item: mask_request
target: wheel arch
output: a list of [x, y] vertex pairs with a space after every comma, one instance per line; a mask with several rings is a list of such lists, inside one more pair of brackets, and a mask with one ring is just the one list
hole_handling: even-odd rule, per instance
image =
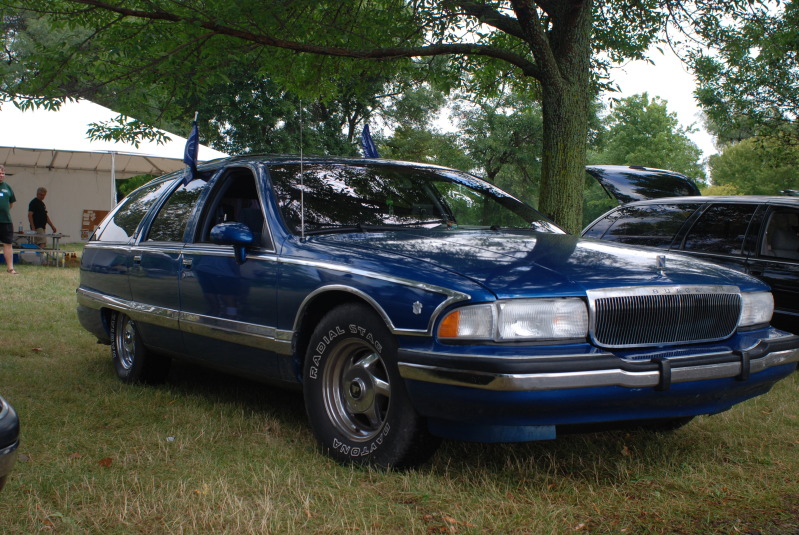
[[98, 342], [107, 345], [111, 345], [111, 324], [112, 316], [118, 311], [111, 308], [106, 307], [102, 307], [94, 313], [92, 317], [96, 318], [94, 322], [93, 321], [94, 327], [91, 331], [97, 338]]
[[294, 335], [293, 350], [297, 376], [301, 377], [306, 353], [312, 333], [324, 316], [337, 307], [346, 304], [361, 304], [370, 309], [381, 319], [391, 334], [395, 335], [396, 329], [384, 309], [373, 299], [363, 292], [353, 288], [344, 286], [332, 286], [319, 289], [306, 297], [299, 310], [293, 328]]
[[100, 313], [102, 325], [110, 341], [111, 323], [111, 319], [114, 314], [120, 312], [110, 308], [105, 307], [101, 309]]

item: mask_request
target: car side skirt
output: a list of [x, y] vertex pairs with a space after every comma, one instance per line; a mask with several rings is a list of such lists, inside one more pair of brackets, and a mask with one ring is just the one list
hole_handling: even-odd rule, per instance
[[282, 355], [291, 355], [291, 347], [292, 331], [281, 330], [272, 327], [190, 313], [181, 312], [177, 310], [160, 307], [144, 305], [128, 300], [118, 298], [79, 288], [77, 292], [78, 303], [81, 306], [97, 310], [104, 308], [123, 312], [134, 320], [162, 327], [265, 350]]

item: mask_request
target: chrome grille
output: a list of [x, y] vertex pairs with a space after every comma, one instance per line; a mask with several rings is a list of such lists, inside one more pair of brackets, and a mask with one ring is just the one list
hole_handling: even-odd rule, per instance
[[591, 336], [597, 345], [617, 348], [651, 346], [721, 340], [730, 336], [736, 329], [741, 309], [741, 300], [738, 288], [731, 286], [671, 286], [667, 287], [634, 287], [587, 291], [590, 305]]

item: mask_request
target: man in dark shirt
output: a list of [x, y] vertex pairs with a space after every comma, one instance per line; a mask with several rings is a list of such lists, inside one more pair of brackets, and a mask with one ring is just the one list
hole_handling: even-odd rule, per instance
[[16, 201], [13, 191], [9, 185], [5, 183], [5, 169], [4, 165], [0, 165], [0, 242], [2, 246], [6, 269], [9, 274], [16, 275], [17, 273], [13, 266], [13, 251], [12, 247], [14, 238], [12, 221], [10, 211]]
[[[48, 215], [44, 201], [47, 191], [45, 187], [39, 187], [35, 198], [30, 201], [29, 206], [28, 217], [31, 230], [35, 230], [39, 234], [45, 234], [48, 223], [55, 234], [57, 230]], [[46, 239], [37, 237], [34, 241], [39, 247], [46, 245]]]

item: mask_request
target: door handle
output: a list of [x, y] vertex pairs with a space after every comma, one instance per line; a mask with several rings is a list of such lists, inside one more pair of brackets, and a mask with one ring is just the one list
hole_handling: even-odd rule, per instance
[[133, 258], [133, 263], [137, 265], [140, 265], [142, 261], [142, 256], [140, 255], [135, 255]]
[[192, 258], [185, 258], [185, 256], [182, 260], [182, 264], [185, 269], [191, 269], [192, 267], [193, 262]]

